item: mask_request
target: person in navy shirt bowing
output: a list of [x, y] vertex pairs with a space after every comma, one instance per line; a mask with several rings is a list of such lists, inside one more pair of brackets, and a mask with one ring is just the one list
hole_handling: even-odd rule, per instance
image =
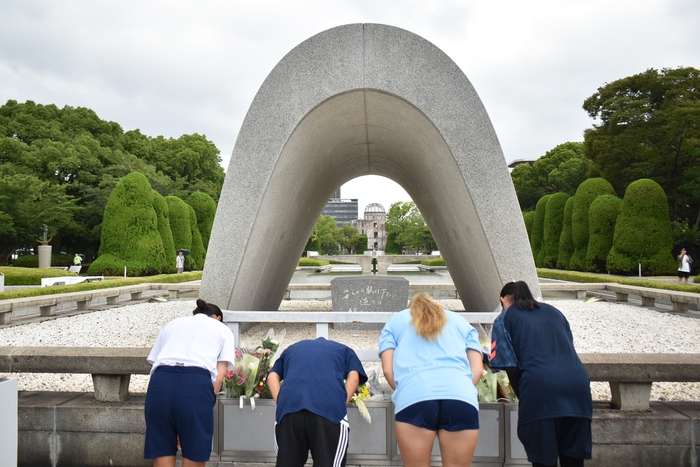
[[[535, 467], [557, 466], [557, 458], [561, 467], [582, 467], [585, 459], [591, 459], [592, 445], [591, 423], [592, 417], [592, 400], [588, 373], [575, 351], [569, 323], [561, 312], [550, 305], [536, 301], [526, 283], [519, 281], [505, 284], [500, 294], [500, 298], [504, 312], [503, 321], [507, 336], [517, 358], [517, 367], [509, 369], [509, 377], [515, 372], [514, 387], [520, 400], [517, 434], [527, 453], [528, 459]], [[494, 341], [495, 351], [499, 350], [499, 341]]]
[[342, 344], [322, 338], [298, 342], [285, 349], [275, 363], [267, 376], [267, 383], [273, 398], [277, 404], [275, 430], [275, 443], [277, 450], [277, 467], [301, 467], [306, 463], [310, 449], [315, 467], [343, 467], [346, 461], [349, 436], [349, 426], [347, 416], [347, 405], [358, 387], [367, 381], [367, 376], [358, 357], [352, 349]]

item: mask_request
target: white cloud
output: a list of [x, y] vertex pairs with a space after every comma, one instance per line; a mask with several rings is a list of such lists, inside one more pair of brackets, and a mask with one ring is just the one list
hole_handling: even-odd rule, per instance
[[[474, 0], [340, 0], [332, 2], [318, 0], [204, 1], [99, 1], [79, 0], [55, 2], [27, 0], [0, 2], [0, 104], [9, 99], [32, 100], [38, 103], [90, 107], [103, 119], [117, 121], [127, 130], [138, 128], [147, 135], [173, 137], [191, 133], [204, 134], [220, 148], [225, 168], [247, 109], [266, 76], [285, 54], [305, 39], [334, 26], [363, 22], [389, 24], [414, 32], [435, 44], [454, 60], [471, 81], [483, 101], [502, 144], [506, 160], [537, 157], [564, 141], [582, 140], [583, 130], [592, 124], [580, 105], [603, 84], [654, 67], [700, 66], [700, 53], [695, 32], [700, 21], [700, 3], [695, 0], [535, 0], [528, 2], [513, 0], [478, 1]], [[342, 196], [361, 199], [360, 203], [380, 202], [388, 209], [392, 202], [409, 198], [391, 182], [365, 176], [345, 185]]]

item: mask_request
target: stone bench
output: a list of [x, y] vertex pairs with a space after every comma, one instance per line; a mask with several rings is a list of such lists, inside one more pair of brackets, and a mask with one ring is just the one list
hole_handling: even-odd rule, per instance
[[87, 311], [92, 300], [98, 298], [106, 298], [108, 305], [117, 305], [121, 294], [131, 294], [131, 300], [137, 300], [141, 299], [142, 293], [151, 289], [158, 284], [135, 284], [135, 285], [78, 292], [70, 292], [58, 294], [45, 295], [34, 297], [28, 297], [4, 300], [0, 300], [0, 324], [7, 324], [11, 322], [12, 314], [13, 311], [29, 308], [40, 308], [40, 316], [55, 316], [56, 312], [56, 306], [60, 304], [71, 303], [76, 303], [76, 307], [78, 311]]
[[562, 282], [558, 282], [554, 283], [540, 283], [541, 292], [548, 291], [575, 292], [574, 293], [577, 299], [585, 299], [588, 291], [605, 290], [607, 289], [608, 283], [584, 283]]
[[617, 301], [628, 301], [628, 295], [636, 295], [641, 297], [642, 302], [642, 306], [654, 307], [656, 299], [666, 300], [671, 302], [673, 306], [673, 310], [677, 312], [688, 312], [688, 304], [698, 305], [700, 302], [700, 294], [694, 293], [634, 286], [623, 285], [612, 283], [607, 285], [607, 290], [615, 292]]
[[13, 373], [56, 373], [91, 374], [93, 380], [95, 399], [100, 402], [118, 402], [127, 400], [129, 396], [128, 390], [131, 374], [149, 374], [151, 366], [146, 360], [150, 349], [146, 348], [113, 348], [91, 347], [0, 347], [0, 372]]
[[587, 368], [591, 381], [609, 381], [612, 397], [611, 404], [613, 408], [624, 410], [645, 410], [649, 408], [649, 401], [652, 382], [700, 382], [700, 354], [666, 354], [644, 353], [633, 354], [621, 353], [596, 353], [592, 354], [580, 354], [581, 360]]

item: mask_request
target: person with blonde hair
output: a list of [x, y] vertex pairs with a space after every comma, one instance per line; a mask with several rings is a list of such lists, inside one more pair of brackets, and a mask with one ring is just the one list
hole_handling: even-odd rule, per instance
[[477, 332], [465, 319], [453, 312], [446, 309], [423, 292], [412, 299], [408, 308], [392, 316], [381, 332], [379, 349], [384, 375], [390, 385], [395, 391], [392, 397], [395, 407], [396, 435], [404, 467], [428, 467], [435, 438], [439, 441], [443, 467], [470, 466], [478, 439], [478, 394], [475, 386], [481, 378], [483, 372], [482, 349]]

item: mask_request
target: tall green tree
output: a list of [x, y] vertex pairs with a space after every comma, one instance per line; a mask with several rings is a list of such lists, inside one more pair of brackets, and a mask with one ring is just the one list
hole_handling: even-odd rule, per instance
[[413, 201], [409, 202], [397, 202], [392, 204], [387, 215], [385, 227], [388, 234], [394, 234], [394, 241], [400, 248], [400, 252], [404, 249], [411, 249], [427, 251], [437, 250], [437, 245], [423, 217]]
[[[343, 249], [347, 251], [348, 254], [352, 254], [353, 250], [358, 251], [357, 246], [361, 239], [360, 234], [357, 229], [349, 224], [344, 224], [339, 230], [338, 235], [339, 243]], [[364, 244], [365, 248], [366, 248], [366, 243]], [[364, 252], [364, 249], [360, 250]], [[366, 234], [365, 239], [366, 241]]]
[[700, 226], [700, 190], [697, 183], [700, 165], [700, 71], [690, 67], [679, 68], [653, 69], [606, 84], [584, 102], [583, 109], [597, 122], [584, 133], [584, 153], [593, 163], [592, 172], [610, 181], [620, 194], [634, 181], [643, 178], [653, 179], [665, 190], [669, 203], [670, 214], [673, 220], [692, 219]]
[[334, 218], [328, 215], [322, 215], [316, 223], [312, 236], [316, 236], [316, 241], [320, 252], [324, 254], [336, 254], [339, 242], [339, 230], [337, 226], [337, 223]]
[[559, 145], [552, 149], [536, 160], [532, 166], [528, 164], [521, 164], [515, 167], [511, 173], [511, 177], [516, 191], [521, 209], [525, 211], [534, 210], [539, 199], [546, 194], [561, 192], [574, 195], [577, 188], [586, 178], [591, 162], [583, 156], [583, 143], [577, 142], [568, 142]]
[[[51, 242], [55, 251], [79, 252], [85, 254], [88, 260], [96, 256], [100, 245], [102, 217], [110, 194], [121, 178], [132, 172], [140, 172], [146, 176], [152, 188], [164, 195], [176, 195], [186, 198], [200, 187], [217, 200], [224, 177], [223, 169], [218, 166], [218, 150], [201, 135], [185, 135], [175, 140], [148, 137], [135, 130], [125, 133], [118, 123], [101, 120], [91, 109], [38, 104], [32, 101], [21, 103], [10, 100], [0, 107], [0, 167], [5, 174], [32, 175], [38, 181], [48, 183], [51, 193], [60, 192], [72, 200], [74, 207], [70, 212], [57, 208], [63, 218]], [[23, 245], [31, 245], [34, 238], [23, 230], [18, 230], [18, 240]], [[22, 220], [3, 210], [13, 223], [21, 224]]]

